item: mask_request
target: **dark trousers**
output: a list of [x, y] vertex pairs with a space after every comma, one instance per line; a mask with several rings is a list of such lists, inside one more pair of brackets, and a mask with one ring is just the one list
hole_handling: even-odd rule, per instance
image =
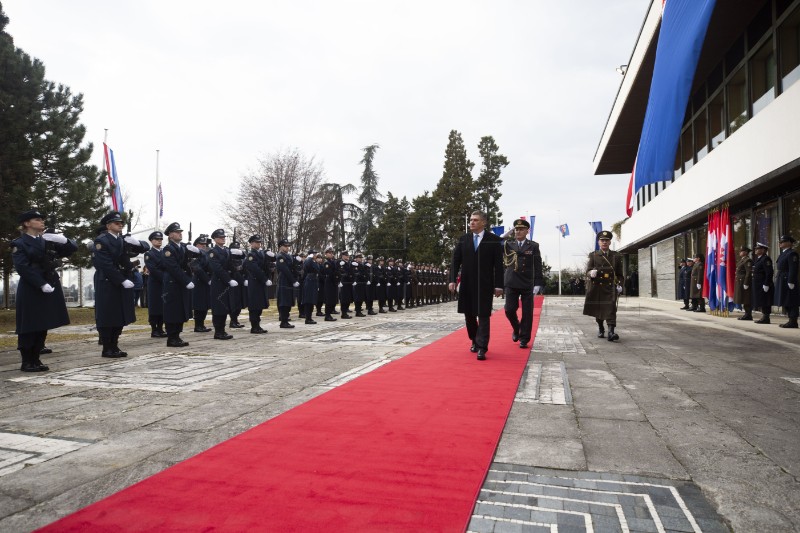
[[119, 326], [120, 327], [96, 327], [99, 335], [102, 345], [111, 344], [115, 345], [118, 341], [119, 337], [121, 334], [123, 327]]
[[692, 308], [705, 310], [705, 299], [703, 298], [692, 298]]
[[215, 333], [219, 333], [224, 332], [226, 323], [227, 315], [223, 314], [212, 314], [212, 323], [215, 329]]
[[797, 320], [799, 315], [800, 307], [796, 306], [790, 306], [784, 308], [787, 313], [787, 315], [789, 319]]
[[200, 328], [204, 327], [204, 322], [207, 316], [208, 310], [200, 310], [196, 309], [192, 311], [194, 315], [195, 328]]
[[490, 316], [481, 317], [469, 314], [465, 314], [465, 323], [469, 338], [473, 341], [479, 350], [488, 350], [490, 334]]
[[36, 355], [38, 360], [38, 354], [44, 347], [48, 330], [24, 333], [18, 335], [18, 349], [23, 350]]
[[[531, 339], [533, 315], [533, 288], [526, 288], [522, 289], [509, 287], [505, 287], [505, 313], [514, 331], [518, 333], [520, 342], [528, 343]], [[522, 311], [521, 322], [517, 316], [517, 312], [520, 298], [522, 301]]]
[[279, 321], [282, 323], [288, 323], [290, 314], [291, 306], [278, 306], [279, 316]]
[[263, 309], [248, 308], [250, 325], [251, 329], [258, 329], [260, 326], [261, 316]]
[[177, 323], [165, 323], [166, 334], [167, 333], [169, 337], [177, 337], [183, 330], [183, 325], [182, 321]]
[[164, 323], [163, 319], [163, 315], [149, 315], [149, 323], [151, 327], [159, 331], [161, 331], [163, 327]]

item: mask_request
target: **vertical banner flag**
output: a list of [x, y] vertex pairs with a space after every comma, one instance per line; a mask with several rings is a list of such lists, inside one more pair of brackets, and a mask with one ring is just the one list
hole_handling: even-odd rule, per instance
[[712, 13], [715, 6], [715, 0], [667, 0], [664, 4], [649, 97], [637, 154], [626, 201], [626, 211], [630, 216], [632, 212], [631, 199], [645, 185], [672, 179], [677, 148], [681, 129], [699, 57]]
[[595, 250], [599, 250], [599, 242], [596, 237], [597, 234], [601, 231], [602, 231], [602, 222], [600, 221], [590, 221], [589, 223], [595, 236]]
[[568, 224], [562, 224], [556, 227], [559, 231], [561, 234], [562, 238], [564, 238], [570, 234], [568, 226]]
[[162, 187], [160, 183], [158, 184], [157, 195], [158, 215], [159, 219], [163, 217], [163, 196]]
[[103, 143], [104, 151], [105, 168], [110, 189], [111, 201], [112, 206], [115, 211], [124, 212], [124, 207], [122, 197], [122, 193], [117, 174], [114, 157], [113, 150], [109, 149], [106, 143]]
[[708, 214], [708, 226], [705, 276], [702, 296], [708, 299], [709, 306], [713, 312], [719, 306], [717, 288], [718, 281], [717, 276], [717, 260], [719, 232], [718, 234], [720, 214], [718, 208]]
[[718, 229], [719, 241], [717, 260], [717, 270], [718, 288], [720, 307], [723, 312], [730, 312], [733, 308], [733, 290], [735, 286], [735, 252], [732, 240], [732, 229], [729, 212], [729, 207], [726, 203], [721, 209]]
[[529, 240], [533, 240], [533, 236], [535, 220], [535, 215], [530, 215], [528, 220], [530, 224], [529, 237], [528, 235]]

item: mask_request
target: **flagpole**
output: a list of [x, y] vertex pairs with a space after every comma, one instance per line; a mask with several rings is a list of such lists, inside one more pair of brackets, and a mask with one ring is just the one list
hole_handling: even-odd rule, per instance
[[155, 200], [155, 220], [154, 229], [157, 231], [159, 227], [160, 214], [159, 211], [159, 189], [160, 185], [159, 174], [159, 160], [160, 150], [156, 149], [156, 177]]
[[[561, 263], [561, 241], [564, 237], [563, 236], [563, 232], [559, 231], [560, 234], [558, 240], [558, 295], [561, 296], [562, 294], [562, 287], [561, 270], [562, 272]], [[561, 218], [560, 215], [560, 211], [557, 212], [560, 221]]]

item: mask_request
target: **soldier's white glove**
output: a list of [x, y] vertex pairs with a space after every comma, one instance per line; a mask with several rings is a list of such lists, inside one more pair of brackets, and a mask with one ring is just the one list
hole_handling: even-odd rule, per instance
[[747, 285], [743, 285], [743, 288], [746, 290], [750, 289], [749, 288], [749, 286]]
[[139, 246], [140, 245], [140, 241], [134, 237], [132, 236], [126, 236], [125, 238], [124, 236], [125, 243], [126, 242], [135, 246]]
[[762, 285], [762, 287], [764, 292], [768, 292], [769, 291], [769, 287], [766, 285]]
[[244, 286], [247, 287], [248, 287], [249, 281], [250, 280], [244, 280]]
[[598, 272], [597, 269], [593, 269], [589, 271], [589, 274], [591, 278], [595, 278], [596, 277]]
[[541, 286], [534, 286], [533, 290], [533, 294], [536, 295], [540, 293], [542, 288]]
[[134, 287], [134, 283], [132, 281], [125, 279], [122, 283], [122, 287], [126, 289], [130, 289]]
[[275, 253], [270, 250], [269, 249], [266, 253], [266, 255], [272, 258], [276, 257], [275, 256]]
[[272, 286], [273, 284], [274, 283], [270, 280], [267, 280], [266, 285], [268, 286]]
[[371, 285], [371, 283], [372, 282], [368, 281], [367, 280], [366, 285]]
[[50, 293], [54, 292], [54, 288], [48, 283], [46, 283], [40, 287], [43, 293]]
[[230, 249], [231, 254], [234, 255], [238, 256], [242, 256], [243, 254], [242, 250], [233, 248], [235, 249]]
[[702, 285], [700, 284], [696, 284], [696, 287], [699, 291], [702, 287]]
[[189, 290], [194, 289], [195, 286], [193, 282], [189, 282], [186, 286], [186, 290], [187, 289]]
[[209, 287], [211, 285], [212, 283], [212, 282], [210, 279], [208, 282]]
[[795, 288], [795, 284], [793, 283], [788, 283], [788, 286], [790, 290], [793, 290]]
[[236, 287], [238, 286], [238, 282], [235, 280], [230, 280], [229, 282], [229, 286], [232, 287]]
[[397, 284], [396, 282], [396, 286], [400, 287], [398, 286], [402, 285], [398, 282]]
[[364, 265], [369, 268], [371, 268], [371, 264], [367, 263]]
[[344, 261], [340, 261], [340, 266], [344, 266], [345, 264], [345, 262]]
[[342, 288], [343, 286], [344, 285], [340, 282], [338, 285], [338, 287]]
[[359, 263], [354, 261], [351, 264], [354, 266], [359, 266]]
[[302, 262], [302, 258], [298, 255], [299, 256], [295, 256], [295, 259], [300, 262], [301, 260]]
[[381, 284], [379, 283], [378, 282], [376, 286], [378, 287], [381, 287]]
[[300, 283], [299, 285], [299, 282], [295, 281], [293, 284], [293, 287], [299, 287]]
[[[54, 242], [56, 243], [63, 244], [67, 243], [68, 239], [64, 235], [60, 234], [52, 233], [43, 233], [42, 238], [46, 241]], [[138, 245], [138, 240], [137, 243]]]
[[618, 285], [616, 288], [618, 294], [621, 294], [623, 290], [623, 287]]
[[190, 244], [186, 246], [188, 250], [194, 253], [199, 254], [200, 252], [200, 250], [195, 246]]

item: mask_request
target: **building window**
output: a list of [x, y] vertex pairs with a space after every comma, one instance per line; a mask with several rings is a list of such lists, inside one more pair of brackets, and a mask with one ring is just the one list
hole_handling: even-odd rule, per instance
[[788, 17], [779, 28], [779, 42], [781, 62], [781, 74], [782, 91], [784, 91], [793, 84], [800, 79], [800, 7], [798, 7]]
[[775, 55], [771, 39], [767, 41], [753, 56], [750, 61], [751, 84], [753, 109], [753, 116], [761, 110], [774, 100], [775, 96], [776, 74], [776, 66]]
[[746, 246], [753, 249], [752, 234], [752, 228], [750, 212], [748, 211], [734, 216], [732, 220], [733, 228], [733, 243], [737, 253], [741, 246]]
[[779, 227], [777, 201], [768, 205], [759, 207], [754, 212], [754, 223], [755, 241], [766, 244], [773, 253], [777, 250]]
[[784, 211], [786, 218], [786, 227], [784, 233], [788, 234], [797, 239], [800, 239], [800, 193], [796, 193], [785, 198], [784, 205]]
[[748, 112], [745, 68], [741, 67], [731, 78], [726, 85], [727, 97], [727, 115], [729, 123], [729, 133], [731, 134], [747, 122], [748, 118]]
[[721, 90], [710, 102], [708, 108], [708, 114], [709, 128], [711, 140], [710, 147], [712, 150], [724, 141], [726, 136], [724, 102], [724, 95]]
[[694, 138], [696, 161], [698, 162], [708, 153], [707, 130], [707, 126], [706, 109], [703, 109], [694, 120]]

